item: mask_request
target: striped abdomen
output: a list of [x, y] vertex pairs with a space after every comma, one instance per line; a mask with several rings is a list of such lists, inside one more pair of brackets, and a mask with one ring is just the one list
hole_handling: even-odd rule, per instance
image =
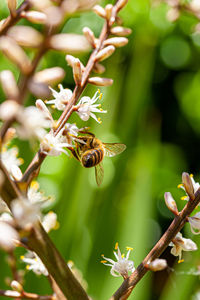
[[93, 167], [100, 163], [102, 160], [104, 156], [104, 150], [100, 148], [96, 148], [98, 149], [91, 149], [86, 151], [82, 154], [81, 161], [82, 165], [87, 168]]

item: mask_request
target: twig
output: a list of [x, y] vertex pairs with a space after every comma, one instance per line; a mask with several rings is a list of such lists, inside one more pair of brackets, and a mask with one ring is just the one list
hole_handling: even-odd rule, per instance
[[15, 298], [20, 299], [18, 298], [25, 299], [42, 300], [55, 300], [55, 296], [47, 295], [41, 296], [37, 294], [33, 293], [30, 293], [23, 291], [21, 293], [16, 291], [10, 290], [0, 290], [0, 296], [3, 296], [11, 298]]
[[192, 212], [200, 202], [200, 190], [199, 188], [195, 194], [195, 198], [193, 201], [189, 200], [183, 209], [174, 219], [166, 231], [157, 243], [134, 272], [125, 280], [117, 291], [113, 295], [109, 300], [123, 300], [127, 299], [136, 285], [142, 278], [146, 274], [148, 270], [145, 266], [150, 261], [152, 261], [160, 256], [170, 243], [176, 235], [182, 228], [187, 221], [187, 218]]

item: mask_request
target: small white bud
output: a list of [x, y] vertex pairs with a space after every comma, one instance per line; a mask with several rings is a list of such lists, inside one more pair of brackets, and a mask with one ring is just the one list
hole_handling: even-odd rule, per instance
[[176, 203], [172, 196], [170, 192], [166, 192], [164, 195], [166, 205], [171, 212], [175, 215], [178, 215], [178, 211]]
[[121, 10], [128, 2], [128, 0], [120, 0], [116, 3], [116, 7], [117, 11]]
[[117, 47], [121, 47], [125, 46], [128, 42], [128, 39], [124, 37], [112, 37], [114, 38], [110, 38], [104, 41], [104, 46], [106, 46], [111, 45]]
[[197, 213], [193, 216], [192, 217], [188, 217], [189, 225], [190, 223], [191, 230], [193, 234], [200, 234], [200, 212]]
[[[65, 58], [69, 66], [71, 66], [73, 68], [76, 62], [77, 57], [76, 59], [74, 56], [70, 55], [66, 55], [66, 57]], [[85, 69], [85, 68], [83, 64], [80, 62], [81, 66], [81, 69], [83, 73]]]
[[23, 73], [25, 74], [29, 73], [31, 68], [31, 64], [29, 59], [26, 54], [20, 46], [11, 38], [7, 36], [2, 36], [0, 39], [0, 48], [7, 57], [20, 68]]
[[54, 49], [56, 50], [63, 51], [69, 53], [77, 53], [89, 51], [91, 47], [87, 40], [84, 36], [76, 34], [72, 34], [62, 33], [61, 34], [57, 34], [51, 37], [49, 41], [49, 46]]
[[65, 75], [65, 72], [63, 68], [58, 67], [54, 67], [52, 68], [48, 68], [38, 72], [33, 76], [33, 80], [37, 82], [44, 83], [50, 85], [57, 84], [55, 83], [61, 82]]
[[34, 47], [39, 47], [43, 40], [43, 38], [42, 34], [35, 29], [29, 26], [25, 26], [19, 25], [18, 26], [14, 26], [9, 29], [8, 32], [8, 36], [10, 36], [12, 38], [21, 46], [27, 47], [31, 47], [36, 48]]
[[73, 66], [73, 72], [74, 80], [77, 85], [80, 85], [82, 80], [82, 72], [80, 60], [77, 57], [76, 59]]
[[99, 74], [101, 74], [105, 72], [105, 67], [101, 64], [100, 63], [96, 62], [94, 66], [93, 71]]
[[126, 36], [131, 34], [132, 32], [133, 31], [129, 28], [126, 28], [121, 26], [118, 26], [111, 28], [111, 32], [113, 35], [122, 36]]
[[21, 17], [22, 17], [33, 23], [38, 24], [45, 24], [47, 22], [47, 18], [46, 14], [42, 13], [44, 12], [34, 11], [24, 11], [21, 13]]
[[48, 21], [46, 21], [48, 25], [53, 26], [57, 26], [62, 22], [63, 18], [63, 12], [60, 7], [52, 6], [48, 6], [50, 7], [45, 8], [43, 12], [46, 14], [47, 20]]
[[17, 6], [16, 0], [7, 0], [7, 2], [8, 8], [12, 17], [15, 17], [16, 15], [16, 4]]
[[52, 116], [44, 102], [40, 99], [39, 99], [37, 100], [36, 101], [36, 107], [44, 113], [46, 118], [52, 121], [53, 121], [53, 120]]
[[145, 267], [152, 271], [157, 272], [155, 271], [160, 271], [166, 268], [167, 266], [167, 261], [164, 259], [156, 259], [146, 265]]
[[12, 165], [11, 168], [11, 174], [16, 181], [20, 181], [22, 179], [23, 175], [20, 168], [16, 165]]
[[86, 38], [93, 48], [97, 47], [96, 46], [96, 39], [92, 30], [88, 27], [84, 27], [83, 29], [83, 33]]
[[50, 92], [47, 84], [40, 82], [36, 81], [32, 79], [32, 80], [29, 81], [28, 86], [29, 91], [38, 98], [49, 98], [50, 96]]
[[0, 73], [0, 79], [2, 86], [4, 92], [7, 98], [13, 99], [17, 99], [19, 95], [19, 90], [15, 79], [13, 73], [9, 70], [5, 70]]
[[100, 5], [96, 5], [93, 7], [93, 11], [98, 15], [103, 18], [106, 18], [106, 13], [105, 9], [101, 6]]
[[109, 20], [110, 20], [112, 14], [113, 6], [112, 4], [107, 4], [105, 8], [106, 15], [106, 19]]
[[99, 51], [97, 55], [96, 56], [96, 60], [98, 61], [102, 61], [111, 56], [115, 50], [115, 47], [113, 46], [107, 46], [107, 47]]
[[20, 105], [15, 101], [11, 100], [7, 100], [3, 102], [0, 106], [0, 118], [4, 121], [10, 120], [11, 119], [16, 116], [16, 115], [20, 109]]
[[182, 175], [182, 182], [186, 192], [192, 201], [193, 199], [194, 201], [195, 196], [194, 193], [194, 189], [193, 185], [192, 180], [189, 174], [185, 172], [183, 172]]
[[19, 292], [20, 294], [23, 290], [23, 288], [22, 285], [18, 282], [19, 281], [13, 280], [10, 285], [13, 290]]
[[88, 79], [88, 82], [91, 84], [99, 86], [109, 86], [113, 84], [113, 80], [109, 78], [93, 77], [92, 77]]
[[19, 238], [19, 236], [17, 232], [12, 226], [5, 222], [1, 221], [0, 222], [0, 247], [6, 251], [12, 251], [15, 247], [15, 240], [18, 240]]

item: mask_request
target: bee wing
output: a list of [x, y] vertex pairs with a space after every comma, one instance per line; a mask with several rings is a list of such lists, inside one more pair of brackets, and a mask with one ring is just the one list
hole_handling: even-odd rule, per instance
[[100, 163], [99, 164], [95, 166], [95, 174], [97, 185], [100, 186], [103, 180], [104, 174], [104, 170], [103, 165], [104, 164]]
[[126, 145], [125, 144], [115, 143], [104, 143], [105, 155], [109, 157], [112, 157], [119, 154], [125, 150], [126, 149]]

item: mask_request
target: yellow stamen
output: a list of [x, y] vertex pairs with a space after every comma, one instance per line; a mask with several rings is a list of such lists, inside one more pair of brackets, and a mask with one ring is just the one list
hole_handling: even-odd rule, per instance
[[37, 262], [39, 260], [36, 258], [33, 259]]
[[126, 247], [127, 252], [128, 250], [132, 251], [134, 249], [131, 247]]
[[102, 257], [104, 257], [104, 254], [101, 254]]
[[182, 198], [181, 196], [181, 200], [187, 200], [187, 196], [183, 196]]
[[99, 100], [101, 100], [103, 95], [104, 94], [100, 93], [99, 98]]
[[51, 105], [51, 108], [55, 109], [55, 105]]
[[123, 254], [120, 256], [123, 258], [126, 256]]
[[180, 184], [176, 187], [180, 188], [184, 185], [182, 184]]
[[54, 120], [53, 124], [53, 128], [56, 129], [58, 128], [58, 124], [57, 120]]
[[19, 259], [22, 259], [23, 261], [24, 257], [23, 255], [19, 257], [21, 258]]
[[28, 271], [30, 269], [30, 265], [27, 265], [26, 268]]
[[107, 263], [107, 261], [106, 260], [102, 260], [101, 263]]
[[32, 181], [30, 186], [31, 186], [32, 189], [37, 190], [39, 189], [39, 183], [36, 181]]
[[24, 159], [23, 158], [19, 158], [20, 165], [21, 164], [25, 163], [24, 162]]
[[118, 248], [118, 244], [119, 245], [117, 241], [115, 244], [115, 250], [119, 249]]
[[101, 93], [100, 89], [97, 90], [99, 94]]
[[102, 107], [101, 109], [100, 107], [100, 111], [103, 111]]
[[99, 104], [98, 107], [101, 107], [101, 104]]
[[44, 103], [47, 103], [48, 101], [49, 100], [44, 100]]
[[178, 261], [178, 264], [182, 263], [183, 261], [184, 263], [184, 259], [182, 259]]
[[60, 226], [60, 224], [57, 220], [56, 223], [54, 227], [52, 228], [55, 230], [57, 230]]
[[190, 177], [193, 178], [193, 174], [190, 174]]

